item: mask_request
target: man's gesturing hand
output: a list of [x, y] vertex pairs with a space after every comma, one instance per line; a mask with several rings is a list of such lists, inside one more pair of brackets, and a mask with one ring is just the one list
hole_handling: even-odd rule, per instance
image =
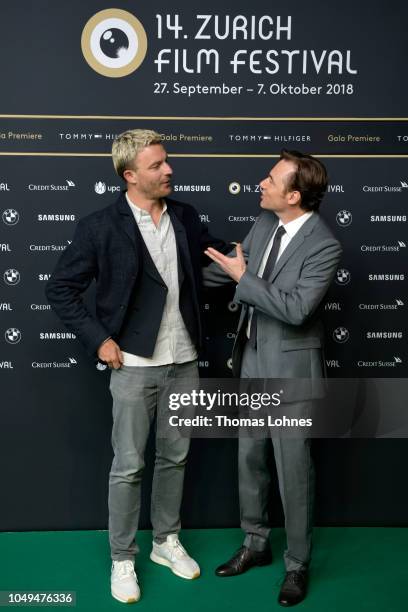
[[115, 369], [119, 369], [123, 365], [124, 361], [123, 355], [119, 347], [113, 339], [107, 339], [99, 348], [97, 354], [99, 359], [107, 363], [109, 367]]
[[246, 269], [246, 265], [242, 251], [241, 244], [236, 244], [236, 257], [227, 257], [215, 249], [210, 247], [204, 253], [211, 258], [215, 262], [238, 284]]

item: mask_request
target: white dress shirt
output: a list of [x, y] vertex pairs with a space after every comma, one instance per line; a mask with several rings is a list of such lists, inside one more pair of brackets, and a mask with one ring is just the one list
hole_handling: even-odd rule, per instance
[[[175, 363], [183, 363], [197, 359], [197, 352], [192, 342], [181, 315], [179, 308], [179, 288], [177, 254], [177, 248], [174, 230], [167, 209], [165, 201], [157, 228], [150, 214], [130, 201], [127, 193], [126, 198], [150, 255], [159, 273], [168, 289], [166, 301], [153, 355], [149, 358], [139, 356], [123, 351], [124, 365], [129, 366], [157, 366]], [[146, 312], [146, 325], [148, 325], [149, 312]]]
[[[313, 215], [313, 211], [310, 211], [303, 214], [292, 221], [291, 221], [284, 225], [280, 219], [277, 227], [270, 240], [266, 248], [257, 273], [257, 276], [261, 278], [265, 269], [268, 258], [271, 251], [276, 233], [279, 227], [283, 225], [285, 232], [282, 237], [276, 263], [290, 242], [306, 221]], [[246, 332], [248, 339], [250, 336], [250, 329], [254, 308], [250, 306], [248, 316], [248, 323]]]

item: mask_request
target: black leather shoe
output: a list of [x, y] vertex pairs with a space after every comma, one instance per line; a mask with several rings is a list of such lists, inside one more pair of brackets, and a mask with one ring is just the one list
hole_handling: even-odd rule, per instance
[[244, 546], [242, 546], [229, 561], [221, 565], [215, 570], [215, 574], [220, 577], [226, 577], [238, 575], [243, 573], [255, 566], [261, 566], [270, 564], [272, 561], [272, 555], [270, 549], [261, 552], [252, 550]]
[[307, 579], [308, 577], [307, 570], [299, 570], [297, 571], [289, 571], [287, 572], [280, 591], [278, 599], [278, 603], [283, 606], [287, 607], [295, 605], [301, 602], [305, 598], [307, 590]]

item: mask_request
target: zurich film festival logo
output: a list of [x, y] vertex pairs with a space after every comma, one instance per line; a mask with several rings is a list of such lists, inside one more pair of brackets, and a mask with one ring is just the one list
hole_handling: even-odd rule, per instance
[[22, 337], [22, 335], [19, 329], [15, 328], [10, 328], [5, 331], [5, 335], [4, 335], [6, 342], [13, 345], [17, 344], [21, 341]]
[[107, 9], [97, 13], [90, 18], [83, 29], [81, 40], [81, 46], [84, 57], [91, 68], [103, 76], [114, 78], [127, 76], [139, 68], [145, 58], [147, 50], [147, 37], [144, 27], [136, 17], [127, 11], [119, 9]]
[[228, 190], [231, 195], [237, 195], [239, 194], [241, 190], [241, 186], [239, 182], [234, 181], [230, 183], [228, 187]]
[[337, 213], [336, 217], [336, 221], [339, 226], [344, 227], [351, 225], [352, 221], [352, 214], [350, 211], [346, 210], [342, 210]]
[[2, 219], [5, 224], [9, 226], [13, 226], [17, 224], [20, 220], [20, 216], [17, 210], [9, 208], [9, 209], [4, 210], [2, 214]]
[[10, 286], [14, 286], [20, 283], [21, 277], [19, 272], [15, 269], [9, 269], [4, 272], [3, 277], [5, 284], [6, 284]]

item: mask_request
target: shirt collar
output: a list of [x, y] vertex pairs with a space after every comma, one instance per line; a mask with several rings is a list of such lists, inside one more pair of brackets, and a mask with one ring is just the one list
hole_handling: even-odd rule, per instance
[[280, 221], [278, 227], [283, 225], [286, 232], [291, 240], [306, 221], [313, 215], [313, 211], [308, 211], [303, 214], [295, 219], [285, 224]]
[[[151, 218], [150, 214], [145, 210], [139, 207], [131, 201], [129, 197], [127, 192], [125, 192], [125, 195], [127, 202], [131, 209], [135, 217], [137, 223], [140, 223], [143, 217], [147, 217]], [[165, 200], [163, 200], [163, 207], [162, 211], [161, 216], [167, 211], [167, 204]]]

